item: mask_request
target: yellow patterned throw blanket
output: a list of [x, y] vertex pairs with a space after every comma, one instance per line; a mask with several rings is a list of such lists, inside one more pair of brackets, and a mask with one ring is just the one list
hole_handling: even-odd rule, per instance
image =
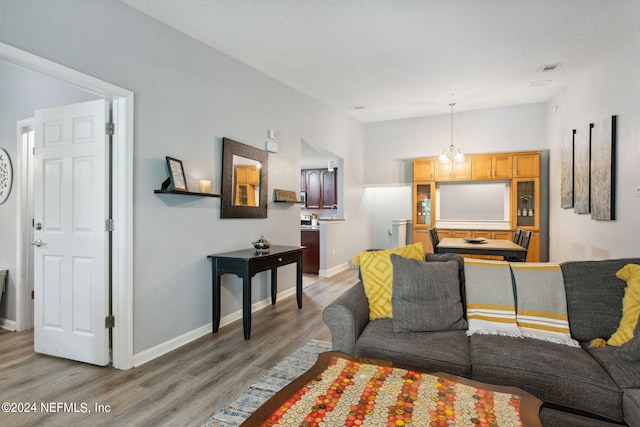
[[562, 273], [559, 264], [543, 263], [510, 263], [502, 261], [492, 261], [473, 259], [465, 259], [466, 297], [469, 328], [467, 334], [484, 334], [503, 335], [515, 337], [528, 337], [576, 347], [579, 343], [571, 338], [567, 313], [566, 297]]
[[515, 301], [509, 263], [504, 261], [494, 261], [465, 258], [465, 280], [468, 328], [467, 335], [480, 334], [500, 335], [516, 337], [523, 337], [517, 325]]
[[544, 263], [512, 263], [511, 267], [516, 288], [517, 302], [517, 323], [524, 336], [544, 340], [575, 347], [579, 347], [579, 343], [571, 338], [568, 320], [566, 298], [562, 270], [558, 264]]

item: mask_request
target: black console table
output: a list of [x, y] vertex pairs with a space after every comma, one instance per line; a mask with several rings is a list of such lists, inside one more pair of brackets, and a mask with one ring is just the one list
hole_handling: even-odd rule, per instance
[[271, 270], [271, 302], [275, 305], [277, 290], [277, 268], [292, 263], [297, 263], [297, 272], [296, 293], [298, 308], [302, 308], [302, 253], [303, 247], [295, 246], [271, 246], [268, 254], [258, 254], [255, 249], [249, 249], [209, 255], [208, 258], [212, 260], [212, 294], [213, 316], [213, 334], [218, 331], [220, 320], [220, 276], [227, 273], [235, 274], [243, 279], [243, 322], [244, 336], [246, 340], [250, 339], [251, 323], [251, 281], [253, 276], [261, 271]]

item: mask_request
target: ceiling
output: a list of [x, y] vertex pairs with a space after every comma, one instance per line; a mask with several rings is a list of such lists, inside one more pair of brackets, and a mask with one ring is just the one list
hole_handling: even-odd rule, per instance
[[[265, 74], [364, 123], [447, 113], [453, 98], [456, 111], [471, 110], [548, 101], [590, 64], [602, 60], [603, 56], [628, 40], [637, 30], [640, 19], [640, 0], [277, 0], [120, 0], [148, 15], [223, 52]], [[560, 63], [554, 71], [542, 71], [543, 66]]]

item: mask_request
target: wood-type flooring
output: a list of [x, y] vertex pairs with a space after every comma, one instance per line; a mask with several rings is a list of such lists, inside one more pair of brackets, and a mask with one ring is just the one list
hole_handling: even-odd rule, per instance
[[23, 426], [199, 426], [220, 408], [225, 406], [278, 362], [311, 339], [330, 341], [330, 332], [322, 320], [322, 311], [333, 300], [357, 282], [357, 270], [350, 269], [304, 287], [303, 308], [297, 309], [295, 294], [252, 314], [252, 339], [244, 341], [241, 320], [220, 328], [218, 333], [205, 336], [141, 366], [124, 371], [106, 367], [99, 367], [34, 353], [33, 348], [33, 331], [4, 333], [0, 335], [0, 403], [9, 402], [14, 410], [20, 409], [22, 413], [7, 413], [5, 404], [0, 415], [0, 425]]

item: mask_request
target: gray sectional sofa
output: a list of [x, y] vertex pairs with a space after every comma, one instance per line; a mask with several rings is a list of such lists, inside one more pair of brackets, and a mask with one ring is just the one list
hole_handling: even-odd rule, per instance
[[[395, 333], [392, 319], [369, 320], [368, 301], [361, 281], [349, 289], [324, 310], [324, 320], [331, 330], [333, 350], [347, 353], [358, 357], [381, 359], [410, 365], [432, 371], [440, 371], [492, 384], [517, 386], [544, 401], [540, 416], [543, 426], [606, 426], [619, 425], [640, 426], [640, 363], [621, 358], [616, 352], [617, 347], [589, 348], [589, 342], [595, 338], [608, 339], [616, 330], [621, 319], [622, 305], [626, 283], [615, 276], [616, 272], [626, 264], [640, 264], [640, 258], [597, 261], [574, 261], [561, 264], [564, 280], [571, 336], [581, 344], [579, 348], [528, 338], [517, 338], [494, 335], [467, 335], [465, 330]], [[460, 290], [464, 294], [464, 282]]]

